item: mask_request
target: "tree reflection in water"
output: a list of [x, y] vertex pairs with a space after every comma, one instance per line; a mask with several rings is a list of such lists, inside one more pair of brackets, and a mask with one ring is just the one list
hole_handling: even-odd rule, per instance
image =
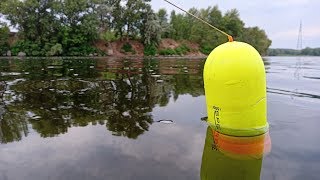
[[43, 137], [52, 137], [66, 133], [70, 127], [93, 125], [103, 125], [116, 136], [123, 136], [134, 139], [145, 132], [154, 121], [151, 112], [155, 106], [166, 106], [172, 96], [175, 101], [182, 94], [190, 94], [194, 96], [204, 95], [203, 88], [202, 74], [203, 60], [151, 60], [101, 59], [97, 60], [83, 59], [31, 59], [29, 60], [0, 60], [0, 143], [7, 143], [21, 140], [23, 136], [28, 136], [30, 126]]

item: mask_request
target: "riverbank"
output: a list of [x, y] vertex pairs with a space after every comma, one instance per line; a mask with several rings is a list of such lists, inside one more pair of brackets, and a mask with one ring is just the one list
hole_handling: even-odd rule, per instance
[[204, 55], [202, 56], [80, 56], [63, 56], [45, 57], [29, 57], [31, 56], [25, 57], [13, 56], [9, 57], [5, 56], [0, 56], [0, 60], [3, 59], [48, 59], [46, 58], [55, 59], [204, 59], [208, 57]]
[[[162, 39], [157, 46], [145, 46], [141, 41], [137, 40], [127, 40], [121, 39], [113, 41], [97, 40], [93, 42], [90, 46], [90, 51], [86, 51], [89, 49], [84, 49], [74, 54], [66, 54], [61, 46], [56, 48], [59, 49], [59, 53], [54, 53], [41, 49], [33, 50], [29, 48], [20, 48], [19, 50], [12, 48], [8, 50], [1, 55], [4, 57], [10, 57], [14, 56], [21, 57], [46, 57], [65, 56], [78, 58], [81, 57], [93, 57], [110, 56], [114, 57], [125, 58], [129, 56], [137, 57], [141, 58], [147, 56], [157, 57], [159, 56], [185, 58], [201, 57], [206, 57], [206, 55], [202, 53], [202, 51], [199, 44], [185, 40], [176, 41], [172, 39], [166, 38], [168, 39]], [[11, 37], [11, 41], [14, 42], [13, 37]], [[13, 42], [10, 46], [13, 46]]]
[[146, 56], [186, 56], [190, 57], [195, 56], [207, 56], [201, 52], [200, 45], [196, 43], [184, 40], [177, 41], [172, 39], [167, 38], [161, 40], [157, 47], [145, 47], [144, 44], [137, 40], [120, 40], [109, 42], [102, 40], [98, 40], [94, 43], [94, 47], [104, 54], [111, 56], [125, 57], [130, 55], [143, 57]]

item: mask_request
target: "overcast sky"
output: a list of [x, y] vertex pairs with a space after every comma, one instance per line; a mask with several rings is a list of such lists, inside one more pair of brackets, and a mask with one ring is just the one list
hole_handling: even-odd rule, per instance
[[[220, 9], [223, 13], [230, 9], [235, 8], [240, 11], [240, 18], [246, 23], [246, 27], [257, 26], [265, 30], [268, 36], [273, 42], [271, 48], [296, 48], [298, 36], [300, 20], [302, 21], [303, 27], [303, 47], [320, 47], [320, 0], [245, 0], [198, 0], [194, 1], [190, 0], [170, 0], [176, 3], [187, 9], [194, 7], [199, 8], [204, 8], [211, 6], [218, 5]], [[162, 0], [152, 0], [151, 4], [156, 11], [160, 8], [165, 8], [170, 11], [175, 9]]]

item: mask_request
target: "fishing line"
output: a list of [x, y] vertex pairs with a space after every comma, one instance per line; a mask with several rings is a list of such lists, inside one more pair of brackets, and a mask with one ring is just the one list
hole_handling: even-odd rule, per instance
[[206, 21], [200, 18], [189, 12], [185, 10], [173, 3], [167, 0], [163, 0], [166, 2], [182, 11], [193, 17], [202, 22], [206, 24], [217, 31], [227, 36], [229, 41], [229, 42], [233, 42], [233, 37], [225, 32], [216, 27], [212, 25]]

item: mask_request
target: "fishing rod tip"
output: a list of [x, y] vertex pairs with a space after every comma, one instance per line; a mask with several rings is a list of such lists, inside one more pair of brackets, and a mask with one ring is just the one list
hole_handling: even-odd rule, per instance
[[228, 38], [229, 42], [233, 42], [234, 41], [232, 36], [228, 35]]

